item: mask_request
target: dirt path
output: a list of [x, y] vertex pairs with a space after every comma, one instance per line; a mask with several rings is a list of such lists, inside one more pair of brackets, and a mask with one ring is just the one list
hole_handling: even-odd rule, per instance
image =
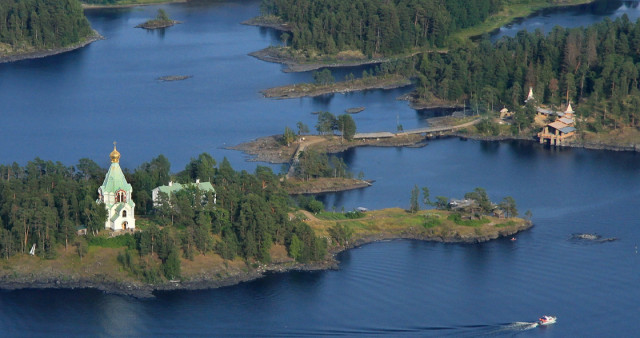
[[318, 137], [309, 137], [309, 140], [305, 137], [303, 141], [299, 145], [290, 162], [290, 166], [287, 174], [287, 178], [292, 178], [294, 175], [295, 167], [294, 165], [299, 162], [299, 157], [306, 147], [324, 141], [324, 138]]

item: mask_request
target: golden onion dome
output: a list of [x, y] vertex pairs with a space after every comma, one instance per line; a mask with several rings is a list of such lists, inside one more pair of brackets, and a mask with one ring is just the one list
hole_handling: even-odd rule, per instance
[[112, 152], [110, 154], [111, 162], [114, 163], [118, 163], [120, 158], [120, 153], [117, 151], [116, 146], [116, 142], [114, 142], [114, 148]]

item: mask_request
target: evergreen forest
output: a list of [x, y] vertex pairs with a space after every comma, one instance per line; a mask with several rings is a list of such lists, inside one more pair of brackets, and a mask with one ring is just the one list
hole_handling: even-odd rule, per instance
[[[18, 254], [26, 254], [35, 243], [38, 257], [55, 259], [60, 250], [76, 250], [81, 257], [89, 246], [129, 247], [124, 256], [120, 257], [121, 264], [150, 282], [156, 281], [161, 270], [167, 279], [179, 276], [179, 257], [192, 260], [194, 255], [217, 254], [229, 260], [239, 257], [249, 262], [270, 262], [270, 249], [273, 244], [280, 244], [286, 247], [290, 256], [302, 263], [325, 259], [327, 240], [316, 236], [310, 227], [298, 219], [289, 217], [289, 212], [295, 210], [295, 203], [283, 189], [278, 177], [267, 167], [259, 166], [253, 174], [235, 171], [225, 158], [217, 167], [215, 160], [208, 154], [202, 154], [187, 164], [185, 170], [173, 175], [169, 174], [170, 162], [161, 155], [131, 171], [125, 170], [126, 178], [132, 186], [139, 232], [110, 239], [100, 234], [107, 216], [104, 206], [96, 203], [98, 187], [102, 184], [106, 171], [91, 160], [82, 158], [76, 166], [66, 166], [58, 162], [46, 161], [37, 158], [23, 166], [16, 164], [0, 166], [0, 253], [3, 260]], [[152, 188], [166, 184], [171, 179], [187, 184], [187, 188], [170, 195], [162, 194], [154, 207], [150, 197]], [[217, 193], [216, 204], [211, 193], [201, 191], [191, 184], [196, 178], [213, 183]], [[144, 266], [131, 266], [133, 260], [148, 265], [152, 257], [161, 261], [161, 267], [155, 270]], [[76, 228], [81, 225], [87, 226], [88, 236], [76, 236]]]
[[0, 4], [0, 44], [7, 44], [13, 49], [24, 50], [62, 47], [79, 42], [93, 33], [89, 23], [84, 14], [80, 3], [76, 0], [2, 0]]
[[444, 46], [448, 36], [453, 32], [482, 23], [488, 16], [500, 10], [503, 6], [503, 0], [357, 0], [351, 1], [329, 0], [264, 0], [261, 5], [262, 14], [277, 17], [292, 27], [292, 47], [301, 50], [311, 49], [330, 54], [345, 50], [357, 50], [369, 56], [395, 54], [418, 48]]
[[491, 110], [506, 106], [516, 111], [515, 122], [520, 127], [526, 127], [533, 119], [532, 107], [524, 107], [524, 101], [531, 86], [538, 102], [558, 106], [571, 102], [580, 104], [577, 112], [588, 130], [599, 131], [627, 126], [638, 127], [640, 99], [640, 22], [631, 22], [626, 15], [613, 21], [607, 20], [589, 27], [568, 29], [556, 27], [547, 36], [540, 31], [531, 32], [521, 31], [513, 38], [504, 38], [493, 44], [486, 37], [476, 44], [470, 43], [451, 49], [446, 53], [424, 53], [416, 59], [417, 93], [423, 99], [434, 97], [451, 101], [470, 102], [472, 108]]

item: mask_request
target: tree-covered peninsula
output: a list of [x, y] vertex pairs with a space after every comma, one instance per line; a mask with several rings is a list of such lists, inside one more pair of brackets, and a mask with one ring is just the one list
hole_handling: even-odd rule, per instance
[[81, 4], [76, 0], [7, 0], [0, 2], [0, 60], [4, 57], [48, 51], [50, 53], [56, 50], [85, 44], [95, 39], [97, 35], [91, 28], [83, 12]]
[[500, 10], [504, 3], [500, 0], [410, 0], [390, 1], [368, 0], [345, 1], [291, 0], [264, 0], [261, 7], [263, 15], [276, 17], [290, 25], [292, 34], [291, 45], [295, 50], [311, 49], [330, 54], [345, 50], [354, 50], [370, 56], [396, 54], [418, 47], [444, 46], [446, 39], [452, 32], [481, 23], [490, 15]]
[[[378, 211], [367, 215], [357, 212], [323, 212], [324, 206], [312, 198], [291, 198], [280, 178], [267, 167], [258, 166], [254, 173], [234, 170], [225, 158], [219, 165], [209, 154], [203, 153], [189, 162], [183, 171], [170, 175], [170, 162], [161, 155], [124, 174], [132, 187], [136, 213], [136, 231], [105, 230], [106, 208], [97, 202], [98, 188], [105, 177], [105, 170], [91, 160], [82, 158], [76, 167], [37, 159], [24, 165], [0, 165], [0, 287], [6, 289], [30, 287], [97, 287], [106, 291], [147, 296], [155, 289], [206, 288], [232, 284], [261, 276], [265, 271], [283, 271], [294, 269], [326, 268], [336, 263], [330, 253], [382, 238], [411, 238], [431, 240], [475, 242], [512, 234], [530, 227], [530, 221], [485, 217], [481, 223], [467, 224], [449, 216], [447, 211], [411, 213], [400, 210]], [[172, 181], [183, 182], [184, 189], [153, 198], [152, 189]], [[211, 182], [216, 190], [199, 190], [196, 179]], [[312, 210], [316, 215], [300, 209]]]
[[284, 47], [278, 53], [274, 50], [269, 51], [272, 57], [290, 59], [300, 62], [321, 60], [325, 61], [332, 60], [342, 62], [355, 59], [374, 59], [391, 56], [401, 56], [427, 50], [436, 50], [445, 51], [452, 43], [496, 29], [516, 18], [526, 16], [539, 9], [553, 6], [582, 4], [593, 0], [407, 0], [382, 1], [378, 0], [332, 1], [306, 0], [302, 1], [282, 0], [263, 0], [261, 6], [262, 16], [244, 23], [277, 28], [286, 32], [282, 36]]

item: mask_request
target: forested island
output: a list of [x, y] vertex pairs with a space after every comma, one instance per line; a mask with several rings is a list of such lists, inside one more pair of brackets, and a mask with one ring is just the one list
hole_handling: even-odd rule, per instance
[[170, 27], [176, 24], [178, 24], [181, 22], [170, 19], [168, 15], [164, 9], [158, 9], [157, 15], [156, 17], [136, 26], [136, 28], [142, 28], [150, 30], [165, 28]]
[[[16, 164], [0, 166], [0, 287], [7, 289], [30, 287], [95, 287], [106, 291], [148, 297], [153, 290], [216, 287], [258, 277], [267, 271], [326, 268], [335, 264], [332, 254], [353, 246], [385, 238], [415, 238], [424, 240], [478, 242], [512, 234], [532, 226], [530, 222], [515, 218], [499, 218], [474, 210], [470, 216], [478, 221], [466, 222], [459, 212], [447, 211], [447, 206], [438, 206], [442, 211], [417, 211], [413, 195], [410, 210], [385, 210], [368, 213], [354, 212], [323, 212], [323, 204], [309, 197], [290, 198], [278, 176], [266, 167], [258, 166], [255, 173], [234, 170], [225, 158], [219, 165], [210, 155], [203, 153], [189, 162], [184, 170], [173, 175], [169, 173], [170, 163], [162, 154], [132, 171], [125, 170], [125, 176], [133, 187], [137, 222], [136, 232], [117, 235], [103, 228], [106, 212], [103, 205], [96, 203], [97, 192], [106, 171], [90, 159], [81, 159], [76, 166], [66, 166], [61, 163], [36, 159], [23, 167]], [[171, 180], [185, 183], [187, 188], [152, 202], [150, 190]], [[188, 184], [200, 177], [213, 183], [217, 197]], [[85, 229], [87, 235], [78, 235], [78, 229]], [[487, 195], [480, 194], [479, 204]]]
[[91, 29], [90, 25], [83, 13], [81, 4], [76, 0], [8, 0], [0, 3], [0, 62], [12, 61], [27, 58], [41, 57], [59, 53], [78, 48], [101, 38], [99, 34]]
[[261, 16], [243, 23], [271, 27], [285, 32], [281, 35], [284, 47], [270, 50], [257, 56], [266, 60], [294, 64], [298, 63], [341, 64], [369, 63], [373, 60], [386, 61], [385, 57], [403, 57], [427, 51], [437, 51], [446, 52], [451, 46], [468, 39], [470, 30], [480, 35], [494, 30], [518, 17], [523, 17], [542, 8], [563, 5], [572, 5], [593, 2], [588, 0], [553, 1], [549, 0], [413, 0], [386, 2], [371, 0], [360, 0], [351, 2], [306, 0], [301, 2], [288, 0], [263, 0], [261, 6]]

